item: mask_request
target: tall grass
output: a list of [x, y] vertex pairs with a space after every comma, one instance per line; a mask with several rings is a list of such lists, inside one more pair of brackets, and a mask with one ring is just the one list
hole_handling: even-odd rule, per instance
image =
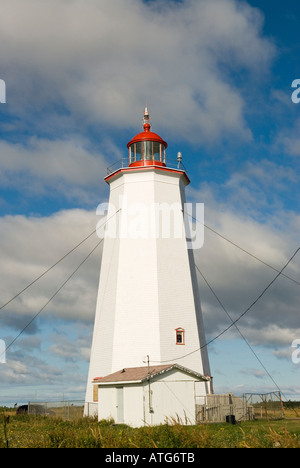
[[101, 421], [85, 418], [81, 418], [75, 421], [66, 421], [59, 418], [51, 418], [39, 415], [35, 416], [21, 415], [17, 416], [11, 416], [9, 420], [3, 418], [2, 427], [0, 431], [0, 447], [12, 448], [16, 447], [27, 448], [163, 448], [300, 448], [300, 421], [280, 421], [270, 422], [264, 421], [246, 422], [235, 425], [225, 424], [216, 424], [196, 426], [185, 426], [174, 420], [163, 425], [151, 427], [132, 428], [125, 425], [116, 425], [111, 421]]

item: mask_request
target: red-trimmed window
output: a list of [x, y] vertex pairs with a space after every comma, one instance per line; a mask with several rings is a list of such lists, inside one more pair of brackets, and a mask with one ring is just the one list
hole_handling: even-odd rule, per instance
[[175, 328], [176, 336], [176, 345], [185, 345], [185, 330], [182, 328], [177, 328], [176, 330]]

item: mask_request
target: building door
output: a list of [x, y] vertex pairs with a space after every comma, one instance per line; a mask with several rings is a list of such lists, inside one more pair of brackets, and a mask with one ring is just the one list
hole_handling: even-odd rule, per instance
[[116, 388], [117, 394], [117, 423], [123, 423], [124, 421], [124, 391], [123, 393], [124, 388], [122, 387], [118, 387]]

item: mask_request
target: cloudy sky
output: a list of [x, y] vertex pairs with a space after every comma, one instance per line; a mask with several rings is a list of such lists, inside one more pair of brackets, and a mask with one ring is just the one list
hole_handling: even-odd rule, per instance
[[[6, 364], [0, 364], [0, 403], [21, 403], [31, 400], [84, 399], [101, 257], [101, 246], [94, 252], [43, 310], [39, 312], [100, 240], [94, 235], [18, 297], [11, 299], [91, 233], [99, 220], [96, 211], [98, 204], [108, 200], [108, 185], [103, 181], [107, 166], [128, 155], [126, 145], [141, 128], [143, 109], [147, 101], [152, 119], [152, 129], [168, 142], [168, 160], [172, 162], [180, 150], [191, 181], [187, 192], [188, 200], [205, 203], [205, 224], [214, 230], [206, 229], [204, 247], [194, 253], [197, 265], [232, 320], [238, 318], [264, 290], [300, 245], [299, 177], [300, 139], [300, 105], [292, 101], [292, 81], [300, 79], [299, 54], [300, 6], [294, 1], [247, 0], [2, 0], [0, 6], [0, 78], [6, 83], [6, 103], [0, 103], [0, 259], [0, 338], [7, 344]], [[266, 392], [280, 389], [287, 399], [300, 399], [299, 364], [292, 362], [292, 342], [300, 337], [300, 253], [249, 312], [237, 322], [240, 332], [233, 326], [208, 348], [216, 392]], [[199, 273], [199, 282], [207, 337], [210, 341], [231, 324], [229, 318]]]

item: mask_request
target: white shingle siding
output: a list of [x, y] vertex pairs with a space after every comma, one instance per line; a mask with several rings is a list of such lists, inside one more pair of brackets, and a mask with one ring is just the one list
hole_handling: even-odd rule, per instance
[[[136, 239], [118, 237], [114, 239], [106, 238], [104, 243], [93, 339], [87, 388], [86, 401], [93, 401], [92, 381], [96, 377], [104, 376], [124, 367], [142, 366], [146, 356], [150, 355], [150, 361], [165, 361], [174, 362], [182, 356], [200, 348], [205, 339], [197, 282], [194, 269], [192, 252], [187, 250], [185, 239], [140, 238]], [[127, 197], [128, 204], [139, 202], [149, 207], [153, 203], [184, 203], [184, 188], [187, 178], [181, 173], [147, 168], [147, 170], [128, 170], [117, 174], [110, 179], [110, 207], [108, 218], [119, 208], [120, 195]], [[177, 362], [182, 365], [204, 375], [210, 374], [207, 350], [205, 348]], [[176, 345], [175, 331], [179, 326], [185, 330], [185, 345]], [[204, 394], [208, 392], [207, 384], [201, 383], [197, 394]]]

